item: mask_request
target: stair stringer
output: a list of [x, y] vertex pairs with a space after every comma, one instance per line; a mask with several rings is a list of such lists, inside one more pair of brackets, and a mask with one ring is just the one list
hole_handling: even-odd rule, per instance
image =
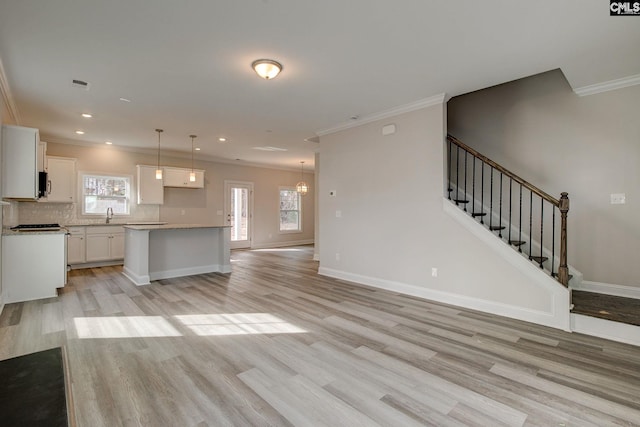
[[552, 302], [550, 311], [546, 312], [523, 310], [519, 310], [516, 306], [502, 312], [491, 311], [495, 314], [507, 316], [534, 323], [561, 329], [567, 331], [571, 331], [570, 306], [570, 290], [563, 286], [546, 272], [534, 264], [520, 253], [512, 248], [508, 243], [499, 238], [495, 234], [458, 207], [451, 201], [443, 196], [443, 210], [450, 216], [478, 238], [491, 249], [550, 296]]

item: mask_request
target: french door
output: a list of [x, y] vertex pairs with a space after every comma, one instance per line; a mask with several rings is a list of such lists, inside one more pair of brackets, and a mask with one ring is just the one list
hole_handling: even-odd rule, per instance
[[253, 183], [249, 182], [229, 181], [225, 181], [225, 213], [227, 224], [231, 226], [231, 249], [246, 248], [250, 248], [251, 246], [253, 207]]

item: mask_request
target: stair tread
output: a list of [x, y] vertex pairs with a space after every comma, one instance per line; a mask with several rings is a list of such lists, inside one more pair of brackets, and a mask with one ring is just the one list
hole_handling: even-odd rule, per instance
[[611, 295], [572, 290], [572, 301], [574, 305], [572, 313], [585, 315], [633, 325], [640, 326], [640, 300], [632, 298], [628, 298]]
[[548, 257], [540, 256], [530, 256], [529, 258], [530, 260], [534, 260], [538, 262], [544, 262], [548, 260]]
[[469, 203], [469, 200], [459, 199], [454, 199], [454, 202], [459, 203]]
[[510, 240], [509, 242], [511, 245], [518, 246], [524, 245], [526, 242], [527, 241], [517, 240]]
[[490, 226], [489, 229], [493, 231], [503, 230], [507, 227], [503, 226]]
[[474, 217], [482, 216], [486, 216], [486, 213], [482, 212], [475, 212], [471, 214]]

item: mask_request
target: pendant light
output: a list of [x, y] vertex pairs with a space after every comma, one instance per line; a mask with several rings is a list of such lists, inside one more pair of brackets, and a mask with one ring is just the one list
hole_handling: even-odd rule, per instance
[[196, 178], [194, 170], [194, 138], [198, 137], [195, 135], [190, 135], [191, 141], [191, 171], [189, 175], [189, 181], [191, 182], [195, 182]]
[[157, 180], [161, 180], [163, 177], [162, 169], [160, 167], [160, 134], [164, 131], [161, 129], [155, 129], [155, 130], [158, 134], [158, 142], [157, 163], [157, 167], [156, 171], [155, 176]]
[[303, 170], [304, 161], [301, 161], [301, 181], [296, 184], [296, 191], [302, 196], [306, 195], [309, 189], [308, 184], [304, 181]]

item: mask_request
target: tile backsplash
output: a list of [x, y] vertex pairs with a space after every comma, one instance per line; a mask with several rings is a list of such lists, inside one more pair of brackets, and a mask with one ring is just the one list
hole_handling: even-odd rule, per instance
[[[3, 207], [3, 225], [6, 227], [21, 224], [54, 223], [58, 223], [62, 225], [77, 224], [87, 224], [104, 223], [106, 219], [106, 214], [97, 217], [79, 216], [79, 206], [75, 203], [18, 202], [17, 202], [11, 201], [9, 205]], [[116, 215], [113, 219], [113, 222], [159, 221], [159, 205], [141, 205], [131, 204], [131, 215], [121, 217]]]

